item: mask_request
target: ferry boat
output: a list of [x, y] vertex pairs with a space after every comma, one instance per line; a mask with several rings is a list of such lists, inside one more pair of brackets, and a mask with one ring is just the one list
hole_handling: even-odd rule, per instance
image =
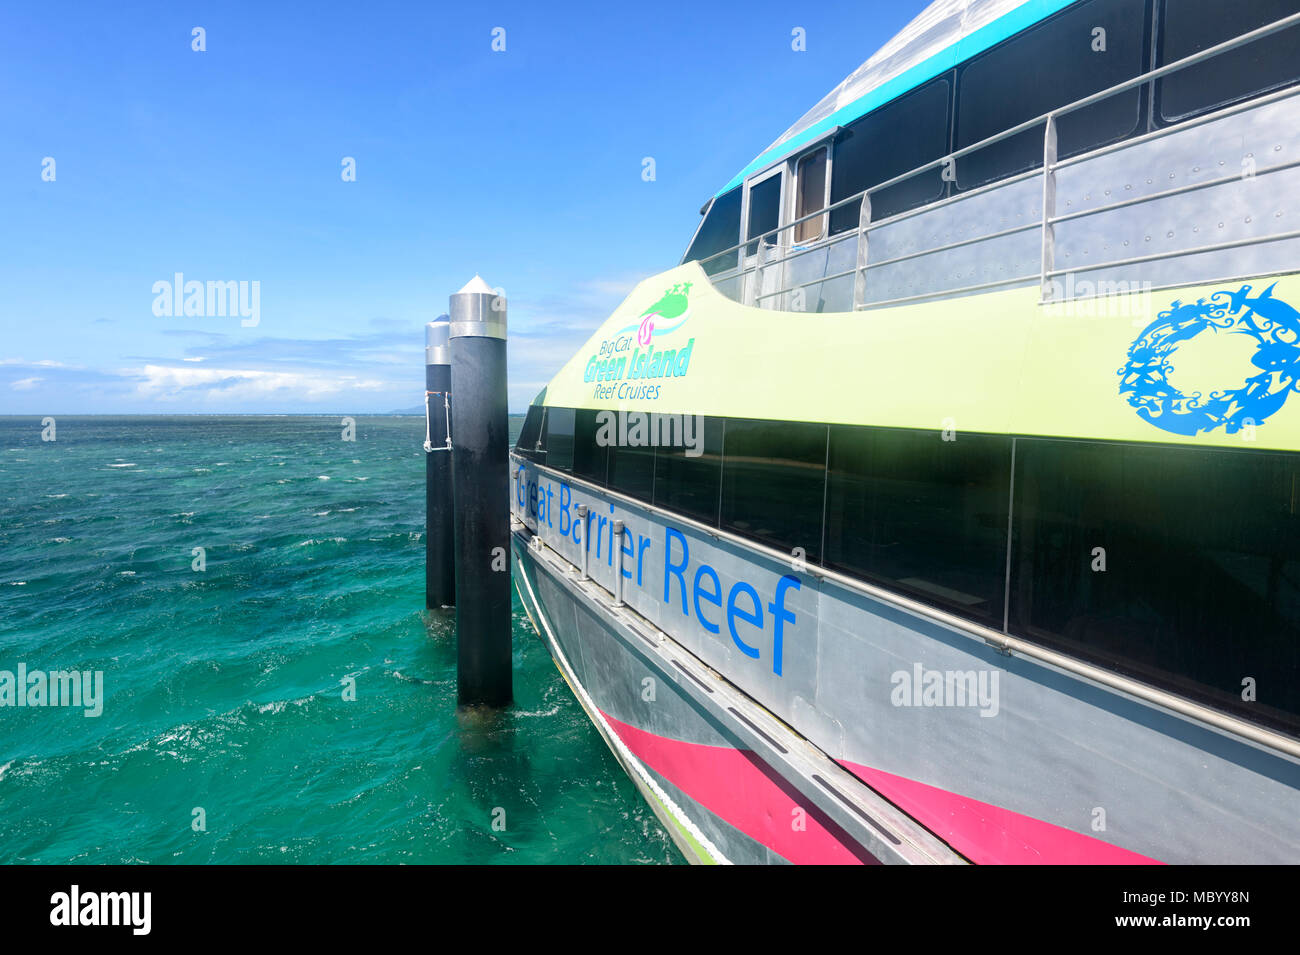
[[1288, 863], [1300, 860], [1300, 400], [1300, 185], [1300, 4], [1293, 0], [937, 0], [711, 197], [680, 264], [639, 284], [534, 400], [510, 460], [515, 585], [530, 618], [589, 716], [687, 858], [702, 863]]

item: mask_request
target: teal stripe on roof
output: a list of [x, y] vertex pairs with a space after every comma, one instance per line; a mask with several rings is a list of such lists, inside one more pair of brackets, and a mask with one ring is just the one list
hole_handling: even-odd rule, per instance
[[1068, 6], [1077, 0], [1027, 0], [1027, 2], [963, 38], [956, 43], [912, 67], [783, 143], [759, 156], [724, 186], [716, 195], [720, 196], [743, 182], [750, 174], [766, 167], [782, 156], [821, 136], [838, 125], [845, 125], [928, 81]]

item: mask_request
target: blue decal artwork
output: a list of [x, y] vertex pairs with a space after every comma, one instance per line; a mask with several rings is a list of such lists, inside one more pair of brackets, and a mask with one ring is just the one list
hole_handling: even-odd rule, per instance
[[[1250, 297], [1251, 286], [1247, 285], [1234, 292], [1220, 291], [1191, 305], [1175, 301], [1141, 332], [1128, 351], [1128, 362], [1118, 373], [1121, 379], [1119, 392], [1144, 420], [1155, 426], [1178, 435], [1193, 436], [1223, 427], [1229, 435], [1248, 425], [1259, 425], [1281, 408], [1290, 392], [1300, 389], [1300, 312], [1282, 300], [1272, 297], [1273, 284], [1256, 297]], [[1205, 332], [1249, 335], [1259, 343], [1251, 363], [1261, 371], [1247, 378], [1240, 388], [1184, 394], [1169, 382], [1174, 356], [1179, 345]]]

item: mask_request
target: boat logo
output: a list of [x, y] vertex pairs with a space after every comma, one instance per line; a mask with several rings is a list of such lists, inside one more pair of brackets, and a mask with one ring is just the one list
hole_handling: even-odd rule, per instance
[[[1274, 284], [1252, 298], [1249, 284], [1235, 292], [1219, 291], [1192, 304], [1175, 301], [1141, 332], [1128, 350], [1128, 362], [1119, 371], [1121, 396], [1149, 423], [1168, 432], [1188, 436], [1211, 432], [1221, 427], [1229, 434], [1260, 424], [1281, 408], [1291, 391], [1300, 390], [1300, 311], [1272, 295]], [[1170, 383], [1174, 356], [1179, 346], [1206, 331], [1251, 336], [1258, 344], [1250, 363], [1260, 370], [1237, 388], [1185, 393]]]
[[[675, 284], [641, 314], [638, 322], [619, 330], [618, 335], [635, 331], [637, 344], [643, 346], [649, 345], [653, 337], [670, 333], [681, 327], [689, 316], [689, 306], [688, 297], [692, 282]], [[665, 327], [656, 327], [656, 322], [672, 322]]]

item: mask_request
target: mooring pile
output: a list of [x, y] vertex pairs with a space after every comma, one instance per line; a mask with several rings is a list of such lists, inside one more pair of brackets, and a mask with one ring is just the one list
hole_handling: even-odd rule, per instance
[[506, 365], [507, 301], [477, 276], [450, 299], [450, 313], [426, 325], [426, 606], [431, 609], [456, 607], [458, 704], [501, 706], [512, 701], [507, 378]]

